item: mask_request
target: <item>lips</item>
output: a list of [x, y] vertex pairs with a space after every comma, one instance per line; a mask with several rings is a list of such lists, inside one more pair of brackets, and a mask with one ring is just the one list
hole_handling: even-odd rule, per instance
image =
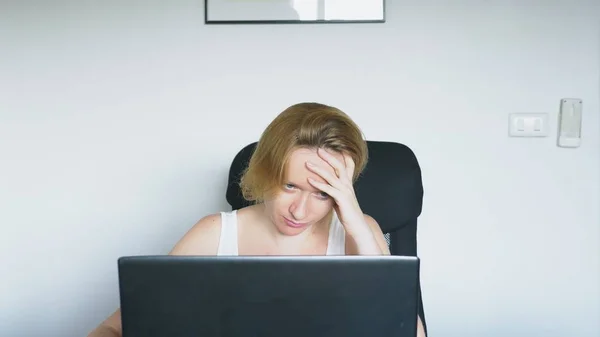
[[306, 225], [305, 223], [301, 223], [295, 222], [284, 217], [284, 220], [288, 226], [295, 228], [300, 228], [305, 226]]

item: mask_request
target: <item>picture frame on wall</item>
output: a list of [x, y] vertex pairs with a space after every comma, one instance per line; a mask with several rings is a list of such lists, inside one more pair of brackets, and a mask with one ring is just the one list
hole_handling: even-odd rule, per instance
[[385, 0], [205, 0], [205, 24], [290, 24], [313, 23], [385, 23]]

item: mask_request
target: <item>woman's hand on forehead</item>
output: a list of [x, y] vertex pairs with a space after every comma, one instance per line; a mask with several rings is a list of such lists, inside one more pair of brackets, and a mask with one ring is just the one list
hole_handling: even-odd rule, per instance
[[354, 173], [355, 164], [351, 157], [343, 152], [341, 160], [331, 153], [323, 149], [318, 149], [318, 155], [333, 168], [333, 172], [315, 163], [309, 161], [306, 163], [309, 170], [315, 173], [324, 179], [326, 183], [319, 182], [313, 179], [308, 178], [309, 183], [316, 188], [330, 195], [335, 201], [335, 205], [336, 211], [340, 220], [345, 227], [347, 231], [354, 232], [368, 229], [368, 225], [364, 219], [364, 215], [357, 200], [352, 182]]

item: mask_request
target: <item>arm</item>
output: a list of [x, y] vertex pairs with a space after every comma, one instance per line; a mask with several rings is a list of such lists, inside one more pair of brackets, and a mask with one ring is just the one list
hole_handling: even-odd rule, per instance
[[417, 328], [417, 337], [426, 337], [425, 330], [420, 317], [418, 317]]
[[[168, 255], [216, 255], [218, 248], [221, 227], [220, 214], [213, 214], [203, 218], [194, 225], [177, 243]], [[87, 337], [122, 337], [121, 312], [119, 308], [90, 333]]]
[[346, 230], [346, 255], [390, 255], [390, 251], [384, 236], [378, 223], [371, 216], [364, 214], [364, 220], [367, 225], [361, 228], [363, 229], [350, 232], [351, 231]]
[[[375, 219], [368, 215], [364, 215], [365, 221], [368, 225], [369, 231], [364, 232], [361, 237], [355, 234], [347, 234], [346, 238], [348, 239], [346, 245], [347, 254], [362, 255], [368, 255], [363, 252], [371, 252], [377, 255], [391, 255], [390, 251], [381, 228]], [[426, 337], [424, 327], [420, 317], [417, 317], [417, 337]], [[377, 253], [378, 250], [381, 253]]]
[[122, 331], [121, 322], [120, 309], [118, 309], [90, 333], [87, 337], [122, 337]]

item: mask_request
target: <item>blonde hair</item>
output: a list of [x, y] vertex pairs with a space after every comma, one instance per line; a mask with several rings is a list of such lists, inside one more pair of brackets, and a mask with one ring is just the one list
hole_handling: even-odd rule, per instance
[[311, 149], [324, 148], [350, 155], [355, 163], [355, 170], [353, 174], [353, 182], [357, 179], [366, 165], [368, 158], [367, 144], [360, 129], [347, 114], [337, 108], [318, 103], [299, 103], [289, 107], [279, 114], [267, 127], [262, 134], [251, 157], [247, 168], [241, 177], [240, 184], [244, 198], [249, 201], [260, 202], [278, 190], [284, 183], [286, 168], [291, 152], [298, 148], [307, 148]]

